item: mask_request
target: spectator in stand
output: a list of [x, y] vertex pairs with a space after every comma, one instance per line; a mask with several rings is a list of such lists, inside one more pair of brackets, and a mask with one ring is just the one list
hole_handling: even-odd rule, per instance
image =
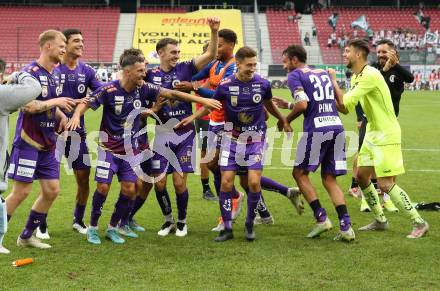
[[336, 45], [337, 43], [337, 37], [336, 32], [332, 32], [330, 36], [332, 45]]
[[317, 30], [315, 24], [312, 28], [312, 37], [315, 38], [317, 37]]
[[358, 32], [356, 28], [353, 30], [353, 38], [357, 38], [358, 36]]
[[306, 46], [311, 46], [310, 37], [309, 32], [307, 32], [305, 33], [304, 42]]

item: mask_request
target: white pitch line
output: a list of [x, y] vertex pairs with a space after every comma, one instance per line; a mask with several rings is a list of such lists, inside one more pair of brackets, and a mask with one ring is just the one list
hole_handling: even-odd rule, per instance
[[[405, 171], [412, 172], [433, 172], [435, 173], [440, 172], [440, 169], [410, 169]], [[264, 167], [264, 170], [289, 170], [291, 171], [293, 167], [287, 166], [285, 167]], [[349, 169], [347, 171], [351, 172], [351, 169]]]
[[[440, 152], [440, 148], [404, 148], [403, 151], [410, 151], [427, 152]], [[291, 148], [285, 147], [269, 147], [267, 149], [281, 150], [285, 150], [298, 149], [295, 147]], [[351, 148], [353, 147], [348, 147]]]

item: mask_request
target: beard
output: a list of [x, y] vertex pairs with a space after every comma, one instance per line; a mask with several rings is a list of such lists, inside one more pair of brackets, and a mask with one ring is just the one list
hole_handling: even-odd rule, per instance
[[347, 65], [345, 66], [350, 69], [351, 69], [353, 64], [351, 63], [353, 62], [348, 61]]

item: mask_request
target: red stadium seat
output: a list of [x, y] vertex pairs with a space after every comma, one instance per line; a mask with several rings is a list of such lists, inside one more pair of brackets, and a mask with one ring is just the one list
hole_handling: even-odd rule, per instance
[[[320, 44], [324, 63], [330, 64], [335, 63], [341, 63], [340, 49], [335, 47], [327, 48], [327, 40], [332, 31], [332, 29], [328, 23], [328, 19], [331, 13], [335, 12], [339, 14], [336, 30], [338, 36], [343, 24], [351, 36], [353, 30], [350, 27], [352, 22], [362, 15], [365, 15], [373, 31], [388, 30], [393, 30], [397, 28], [409, 29], [420, 34], [424, 33], [424, 28], [417, 21], [413, 14], [416, 10], [415, 8], [409, 9], [379, 8], [337, 8], [333, 9], [326, 9], [314, 12], [313, 17], [318, 33], [318, 40]], [[440, 10], [436, 9], [423, 9], [424, 14], [431, 17], [431, 31], [440, 30]], [[365, 36], [365, 33], [358, 30], [358, 36]]]
[[274, 63], [281, 63], [281, 56], [282, 52], [288, 45], [295, 44], [301, 44], [301, 38], [298, 26], [298, 24], [288, 20], [288, 16], [294, 15], [294, 12], [290, 11], [277, 11], [268, 9], [266, 13], [268, 28]]
[[2, 37], [0, 44], [0, 56], [10, 62], [28, 62], [38, 57], [39, 52], [37, 44], [39, 34], [43, 31], [49, 29], [56, 29], [63, 30], [69, 28], [77, 28], [82, 31], [85, 41], [85, 53], [83, 58], [85, 61], [102, 62], [112, 62], [119, 19], [119, 8], [101, 8], [97, 9], [89, 8], [58, 8], [36, 7], [1, 7], [0, 12], [0, 18], [9, 25], [0, 28], [0, 33]]

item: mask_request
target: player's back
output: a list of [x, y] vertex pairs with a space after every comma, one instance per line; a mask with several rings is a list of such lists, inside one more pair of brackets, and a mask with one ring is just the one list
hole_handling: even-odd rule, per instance
[[[343, 127], [337, 112], [334, 89], [330, 77], [326, 71], [321, 69], [312, 69], [308, 67], [299, 68], [289, 73], [288, 80], [288, 84], [296, 101], [307, 101], [307, 108], [304, 114], [304, 131], [342, 131]], [[305, 97], [302, 93], [301, 92], [305, 93]]]

